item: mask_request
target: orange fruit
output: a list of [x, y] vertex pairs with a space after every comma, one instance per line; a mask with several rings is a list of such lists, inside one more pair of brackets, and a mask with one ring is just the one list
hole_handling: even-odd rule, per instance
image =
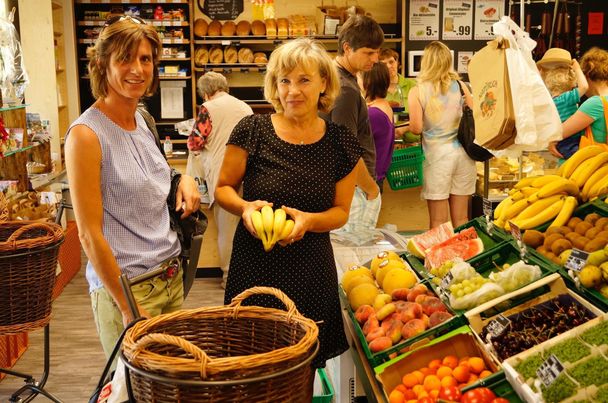
[[389, 395], [389, 403], [404, 403], [405, 399], [404, 394], [400, 391], [396, 389], [394, 389]]
[[396, 387], [395, 388], [395, 389], [400, 391], [401, 392], [405, 394], [408, 389], [409, 388], [407, 388], [402, 384], [401, 384]]
[[441, 379], [441, 386], [444, 387], [456, 386], [458, 385], [458, 381], [452, 376], [447, 376]]
[[422, 384], [425, 376], [425, 374], [419, 370], [416, 370], [411, 373], [412, 374], [416, 376], [418, 380], [418, 384]]
[[482, 371], [479, 375], [479, 378], [484, 378], [492, 374], [492, 372], [488, 370], [486, 370]]
[[442, 363], [443, 365], [453, 369], [458, 365], [459, 361], [457, 357], [452, 355], [448, 355], [443, 358]]
[[475, 374], [471, 373], [467, 382], [467, 384], [470, 384], [476, 382], [478, 380], [478, 376]]
[[423, 384], [426, 391], [436, 390], [440, 389], [441, 385], [440, 379], [435, 375], [429, 375], [425, 377]]
[[421, 383], [416, 375], [412, 373], [406, 373], [402, 378], [402, 382], [404, 386], [408, 388], [412, 388], [417, 385], [421, 384]]
[[417, 398], [419, 398], [421, 393], [426, 393], [426, 392], [423, 386], [421, 384], [419, 385], [415, 385], [412, 389], [412, 390], [415, 394]]
[[453, 370], [452, 375], [458, 382], [468, 382], [470, 375], [469, 369], [467, 366], [459, 365]]
[[430, 361], [428, 365], [428, 368], [431, 369], [438, 369], [442, 364], [441, 360], [437, 359], [433, 359], [435, 360]]
[[452, 370], [450, 367], [446, 366], [442, 366], [437, 369], [437, 373], [436, 374], [439, 379], [442, 379], [447, 376], [451, 376], [452, 374]]
[[485, 363], [483, 359], [479, 357], [469, 357], [468, 362], [470, 367], [470, 371], [476, 374], [480, 374], [486, 367]]

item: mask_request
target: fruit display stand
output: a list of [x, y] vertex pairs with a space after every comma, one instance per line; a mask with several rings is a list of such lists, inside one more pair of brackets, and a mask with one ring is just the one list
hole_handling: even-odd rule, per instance
[[[468, 326], [463, 326], [443, 336], [436, 338], [424, 346], [400, 356], [379, 366], [374, 369], [378, 380], [383, 389], [385, 398], [388, 402], [389, 393], [398, 386], [402, 384], [402, 379], [406, 374], [411, 373], [427, 366], [427, 363], [433, 360], [441, 360], [447, 356], [453, 356], [458, 358], [469, 357], [479, 357], [483, 359], [486, 368], [494, 374], [485, 378], [487, 382], [491, 382], [491, 378], [497, 373], [499, 369], [498, 364], [480, 345]], [[481, 386], [478, 381], [470, 385]]]
[[[548, 340], [552, 339], [548, 325], [534, 322], [532, 318], [525, 319], [525, 312], [533, 310], [539, 312], [540, 308], [552, 309], [553, 315], [543, 314], [555, 326], [561, 326], [554, 309], [559, 309], [555, 303], [559, 301], [562, 305], [569, 304], [578, 306], [577, 315], [584, 314], [590, 319], [603, 315], [603, 311], [568, 288], [559, 274], [554, 273], [514, 292], [504, 295], [478, 307], [466, 313], [469, 324], [479, 342], [484, 346], [485, 351], [497, 362], [502, 362], [508, 358], [518, 355], [527, 349], [525, 344], [517, 345], [512, 345], [503, 340], [494, 343], [486, 338], [490, 322], [494, 321], [499, 315], [521, 324], [540, 327], [535, 329], [539, 332], [536, 336], [526, 332], [525, 336], [526, 343], [533, 341], [533, 346], [542, 341], [541, 336]], [[574, 322], [584, 322], [583, 316], [578, 317], [563, 312], [559, 315], [565, 315], [566, 319], [572, 323], [571, 328], [579, 325]], [[497, 346], [506, 349], [515, 349], [507, 358], [496, 350]], [[513, 334], [510, 325], [506, 325], [503, 331], [507, 335]], [[521, 301], [522, 297], [528, 300], [515, 306], [513, 301]], [[553, 337], [568, 330], [561, 330], [556, 328], [556, 332]], [[512, 308], [504, 310], [505, 305]]]
[[[522, 399], [535, 402], [554, 401], [570, 402], [589, 401], [596, 402], [605, 401], [608, 394], [608, 358], [606, 354], [608, 350], [608, 315], [605, 314], [540, 344], [535, 347], [508, 359], [503, 363], [504, 371], [508, 380]], [[555, 356], [564, 367], [565, 373], [561, 373], [549, 388], [542, 387], [536, 372], [544, 360], [548, 359], [551, 355]], [[545, 396], [537, 391], [544, 390]]]

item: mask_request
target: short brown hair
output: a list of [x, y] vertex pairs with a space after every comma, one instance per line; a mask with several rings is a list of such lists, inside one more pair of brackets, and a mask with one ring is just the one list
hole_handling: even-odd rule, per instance
[[384, 48], [380, 50], [379, 54], [379, 58], [380, 60], [387, 59], [391, 57], [395, 59], [395, 61], [399, 62], [399, 55], [395, 50], [388, 48]]
[[608, 81], [608, 51], [597, 47], [593, 47], [584, 54], [581, 59], [580, 62], [581, 69], [589, 81], [590, 80], [598, 82]]
[[343, 45], [346, 43], [355, 51], [360, 48], [380, 49], [384, 40], [384, 34], [379, 24], [370, 17], [362, 15], [356, 15], [350, 17], [343, 25], [338, 36], [338, 55], [343, 55], [344, 53]]
[[277, 112], [284, 112], [278, 94], [277, 80], [280, 75], [289, 73], [297, 67], [302, 67], [306, 72], [316, 68], [320, 76], [326, 81], [326, 89], [320, 96], [318, 102], [318, 110], [328, 113], [333, 106], [333, 104], [340, 91], [340, 84], [338, 75], [334, 64], [323, 45], [318, 41], [307, 38], [298, 38], [282, 44], [271, 53], [267, 66], [267, 70], [264, 81], [264, 93], [265, 99], [271, 103]]
[[134, 50], [144, 38], [149, 41], [151, 46], [154, 66], [152, 83], [143, 96], [152, 96], [158, 87], [159, 81], [158, 70], [159, 58], [162, 52], [162, 46], [161, 41], [154, 27], [146, 24], [135, 23], [126, 17], [102, 29], [94, 45], [86, 50], [90, 60], [88, 66], [91, 89], [95, 99], [105, 98], [108, 93], [108, 85], [106, 73], [109, 66], [112, 54], [116, 53], [118, 60], [129, 61]]
[[385, 98], [387, 94], [390, 83], [390, 74], [387, 66], [383, 63], [375, 63], [370, 71], [363, 72], [363, 86], [366, 96], [370, 101], [378, 98]]

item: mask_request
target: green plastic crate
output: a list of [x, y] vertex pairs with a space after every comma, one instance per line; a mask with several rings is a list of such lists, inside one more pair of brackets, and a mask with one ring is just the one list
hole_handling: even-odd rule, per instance
[[506, 378], [504, 371], [501, 370], [488, 377], [480, 379], [476, 384], [466, 386], [462, 390], [463, 395], [466, 391], [480, 387], [486, 387], [490, 389], [499, 397], [507, 399], [511, 403], [523, 403], [523, 402]]
[[423, 170], [422, 166], [424, 159], [424, 155], [421, 146], [415, 146], [406, 148], [394, 150], [392, 157], [391, 163], [387, 172], [386, 178], [392, 190], [398, 190], [420, 186], [422, 185], [423, 175]]
[[321, 382], [323, 391], [321, 395], [315, 395], [312, 399], [312, 403], [331, 403], [334, 397], [335, 392], [334, 391], [333, 386], [328, 378], [324, 368], [319, 368], [317, 371], [319, 378]]

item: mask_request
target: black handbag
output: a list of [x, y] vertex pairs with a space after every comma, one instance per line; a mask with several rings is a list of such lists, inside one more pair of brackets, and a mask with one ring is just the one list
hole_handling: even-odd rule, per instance
[[462, 87], [463, 83], [459, 81], [459, 87], [461, 95], [463, 99], [463, 111], [458, 130], [457, 138], [467, 154], [470, 158], [476, 161], [487, 161], [495, 156], [487, 150], [474, 142], [475, 138], [475, 126], [473, 112], [469, 106], [465, 103], [465, 95]]

